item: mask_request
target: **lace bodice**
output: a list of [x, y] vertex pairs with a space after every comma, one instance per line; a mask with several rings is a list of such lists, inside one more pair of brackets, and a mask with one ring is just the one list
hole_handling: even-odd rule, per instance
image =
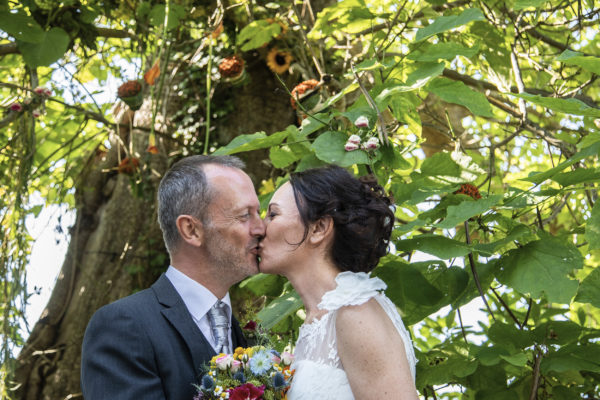
[[376, 299], [394, 324], [404, 343], [405, 350], [414, 380], [416, 360], [409, 335], [394, 305], [382, 292], [387, 286], [380, 278], [372, 278], [365, 273], [342, 272], [336, 278], [337, 288], [324, 294], [318, 307], [329, 311], [319, 319], [301, 325], [298, 339], [296, 343], [294, 369], [296, 370], [288, 396], [288, 400], [313, 399], [334, 399], [347, 400], [354, 399], [346, 374], [341, 364], [337, 349], [337, 342], [335, 325], [337, 310], [344, 306], [361, 305], [372, 298]]

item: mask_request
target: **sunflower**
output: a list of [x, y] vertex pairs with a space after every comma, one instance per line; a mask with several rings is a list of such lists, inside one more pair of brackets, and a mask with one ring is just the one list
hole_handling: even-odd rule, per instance
[[274, 48], [269, 51], [267, 58], [267, 64], [270, 69], [277, 74], [281, 74], [285, 72], [289, 69], [292, 60], [292, 56], [289, 52], [277, 50], [279, 49]]

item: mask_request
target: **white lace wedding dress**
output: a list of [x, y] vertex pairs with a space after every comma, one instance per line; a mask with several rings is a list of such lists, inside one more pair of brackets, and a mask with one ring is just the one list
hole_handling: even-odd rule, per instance
[[416, 360], [410, 337], [393, 303], [382, 292], [387, 286], [380, 278], [371, 278], [365, 273], [341, 272], [336, 278], [337, 288], [324, 294], [318, 307], [329, 311], [324, 316], [310, 323], [303, 324], [300, 329], [295, 351], [295, 360], [292, 366], [295, 372], [291, 387], [287, 395], [288, 400], [303, 400], [326, 399], [349, 400], [354, 399], [347, 377], [338, 355], [335, 323], [337, 310], [344, 306], [359, 305], [364, 303], [370, 299], [375, 298], [395, 325], [404, 343], [405, 349], [412, 375], [414, 380]]

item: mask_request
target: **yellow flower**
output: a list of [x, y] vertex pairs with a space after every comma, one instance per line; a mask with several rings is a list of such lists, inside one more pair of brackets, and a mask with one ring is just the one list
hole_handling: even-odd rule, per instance
[[244, 354], [244, 348], [240, 347], [237, 347], [234, 351], [234, 359], [238, 360], [242, 360], [241, 359]]
[[284, 51], [280, 51], [276, 48], [272, 48], [269, 52], [267, 56], [267, 65], [274, 73], [281, 74], [285, 72], [289, 69], [292, 59], [292, 55], [288, 52]]

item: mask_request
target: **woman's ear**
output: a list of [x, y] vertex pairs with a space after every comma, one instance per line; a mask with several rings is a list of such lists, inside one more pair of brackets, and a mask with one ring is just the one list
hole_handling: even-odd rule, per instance
[[199, 247], [202, 245], [204, 237], [204, 228], [202, 222], [196, 218], [192, 216], [188, 215], [179, 215], [176, 220], [176, 225], [182, 240], [190, 245], [195, 247]]
[[330, 237], [332, 237], [334, 224], [331, 216], [325, 216], [316, 221], [315, 223], [311, 224], [310, 231], [308, 236], [308, 240], [310, 244], [317, 246], [324, 242], [328, 242]]

